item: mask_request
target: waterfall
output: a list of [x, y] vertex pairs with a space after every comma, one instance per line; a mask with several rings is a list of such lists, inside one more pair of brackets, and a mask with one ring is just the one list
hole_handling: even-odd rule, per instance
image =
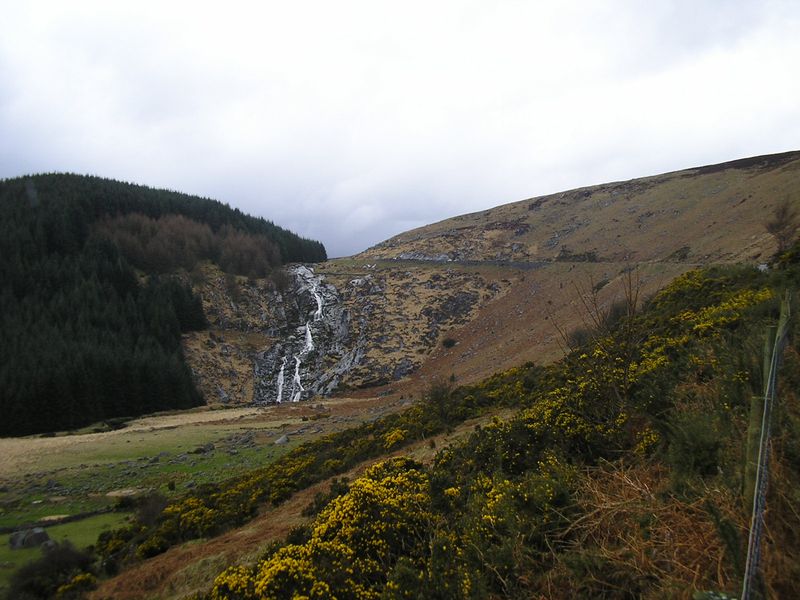
[[291, 402], [298, 402], [304, 389], [301, 383], [300, 375], [299, 371], [301, 362], [299, 356], [295, 356], [295, 372], [292, 383], [292, 395]]
[[310, 285], [310, 290], [316, 301], [317, 305], [317, 309], [314, 314], [314, 321], [320, 321], [323, 317], [323, 297], [319, 294], [318, 289], [319, 282], [312, 279]]
[[306, 326], [305, 345], [301, 353], [303, 356], [314, 349], [314, 345], [310, 327], [307, 321]]
[[277, 393], [276, 402], [280, 404], [282, 402], [282, 398], [284, 383], [284, 373], [285, 367], [287, 360], [285, 356], [284, 358], [278, 376], [277, 389]]
[[321, 279], [317, 277], [311, 269], [305, 266], [299, 266], [292, 271], [298, 281], [298, 292], [306, 291], [311, 293], [316, 303], [316, 309], [312, 318], [305, 323], [304, 344], [302, 348], [298, 348], [298, 341], [293, 337], [287, 346], [283, 347], [284, 357], [277, 378], [277, 395], [276, 402], [281, 403], [283, 399], [284, 379], [285, 366], [290, 355], [295, 361], [295, 369], [292, 381], [292, 387], [289, 398], [293, 402], [298, 402], [305, 390], [301, 382], [300, 368], [303, 361], [315, 348], [312, 332], [312, 324], [323, 320], [324, 299], [319, 289]]

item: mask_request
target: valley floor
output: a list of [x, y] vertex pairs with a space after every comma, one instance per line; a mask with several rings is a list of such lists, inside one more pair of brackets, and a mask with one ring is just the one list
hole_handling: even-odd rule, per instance
[[[34, 524], [46, 527], [53, 539], [70, 540], [78, 547], [93, 543], [100, 532], [108, 528], [109, 518], [117, 528], [124, 522], [127, 512], [92, 516], [112, 509], [122, 497], [157, 492], [169, 498], [202, 484], [221, 480], [275, 460], [299, 445], [322, 435], [339, 431], [402, 409], [406, 401], [370, 397], [330, 399], [314, 403], [286, 404], [261, 408], [202, 409], [137, 418], [118, 430], [67, 434], [47, 437], [3, 438], [0, 442], [0, 525], [6, 532], [0, 538], [4, 550], [0, 555], [0, 592], [16, 568], [41, 555], [39, 550], [9, 550], [8, 533], [18, 526]], [[64, 517], [87, 516], [75, 522], [60, 526]], [[285, 435], [286, 443], [275, 444]]]

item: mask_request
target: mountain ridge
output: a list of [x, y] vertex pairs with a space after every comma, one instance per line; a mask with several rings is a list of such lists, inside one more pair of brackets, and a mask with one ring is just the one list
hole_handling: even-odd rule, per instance
[[[771, 193], [784, 194], [798, 176], [792, 172], [800, 169], [800, 150], [746, 158], [622, 181], [603, 183], [525, 199], [449, 218], [396, 235], [356, 255], [364, 259], [398, 259], [417, 256], [425, 260], [454, 261], [491, 259], [519, 262], [576, 257], [591, 258], [592, 251], [596, 253], [595, 260], [630, 260], [665, 259], [683, 247], [674, 245], [667, 251], [636, 256], [640, 246], [635, 239], [623, 244], [606, 229], [592, 227], [591, 221], [602, 218], [615, 224], [614, 230], [638, 231], [651, 229], [657, 223], [667, 228], [675, 239], [691, 237], [698, 227], [687, 227], [706, 214], [720, 213], [724, 207], [752, 220], [756, 211], [750, 206], [761, 203], [760, 209], [768, 209], [781, 199], [770, 197]], [[769, 236], [763, 233], [753, 246], [752, 253], [727, 256], [713, 253], [714, 243], [726, 247], [719, 236], [696, 248], [689, 248], [686, 258], [693, 256], [701, 261], [764, 258], [764, 246], [769, 244]], [[675, 223], [670, 228], [663, 216], [667, 216]], [[726, 224], [734, 223], [730, 216]], [[469, 235], [469, 245], [463, 239]]]

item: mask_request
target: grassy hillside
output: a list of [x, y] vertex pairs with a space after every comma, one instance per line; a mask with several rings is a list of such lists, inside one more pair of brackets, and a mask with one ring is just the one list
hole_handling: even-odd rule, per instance
[[[260, 563], [229, 568], [218, 577], [209, 598], [312, 597], [394, 598], [581, 597], [632, 598], [692, 597], [693, 593], [712, 591], [735, 594], [741, 579], [748, 512], [743, 480], [744, 442], [751, 396], [762, 388], [760, 368], [764, 328], [776, 318], [777, 300], [787, 286], [797, 290], [800, 274], [797, 266], [768, 276], [746, 267], [691, 272], [673, 282], [639, 312], [620, 315], [619, 322], [596, 329], [586, 344], [549, 369], [521, 368], [448, 396], [449, 408], [478, 405], [486, 398], [521, 407], [517, 416], [479, 429], [467, 440], [440, 451], [431, 467], [399, 458], [379, 464], [349, 486], [349, 492], [331, 501], [304, 533], [264, 556]], [[799, 479], [793, 465], [800, 447], [800, 406], [795, 392], [800, 381], [800, 356], [795, 319], [794, 340], [786, 354], [774, 427], [775, 439], [761, 586], [775, 598], [797, 595]], [[444, 399], [434, 393], [428, 400], [427, 414], [436, 414]], [[398, 435], [419, 435], [406, 422]]]
[[571, 262], [628, 262], [669, 261], [700, 264], [745, 261], [765, 261], [774, 251], [774, 242], [762, 227], [777, 204], [784, 201], [800, 203], [800, 151], [763, 156], [622, 182], [603, 184], [525, 200], [470, 214], [462, 215], [400, 234], [364, 252], [358, 257], [366, 259], [416, 257], [463, 261], [502, 261], [521, 262], [561, 260]]
[[[599, 304], [608, 309], [617, 299], [627, 270], [636, 267], [643, 296], [652, 294], [685, 271], [706, 265], [743, 263], [755, 265], [769, 261], [777, 249], [776, 238], [765, 228], [782, 202], [800, 206], [800, 152], [752, 158], [627, 181], [588, 187], [530, 199], [456, 217], [400, 234], [348, 260], [329, 261], [319, 270], [345, 287], [350, 280], [371, 277], [386, 299], [368, 297], [376, 306], [381, 301], [381, 320], [393, 323], [394, 335], [374, 351], [373, 364], [395, 364], [403, 360], [419, 365], [408, 383], [393, 383], [391, 389], [409, 390], [442, 373], [455, 376], [459, 382], [472, 383], [525, 361], [548, 362], [563, 356], [564, 344], [558, 329], [568, 333], [585, 326], [581, 299], [596, 291]], [[444, 326], [434, 344], [412, 343], [414, 324], [404, 321], [404, 316], [419, 311], [416, 298], [429, 292], [414, 286], [409, 273], [419, 282], [439, 277], [443, 287], [451, 280], [467, 274], [495, 294], [480, 293], [467, 319]], [[446, 337], [456, 342], [449, 348], [441, 344]]]
[[[352, 259], [327, 262], [317, 270], [336, 285], [370, 347], [369, 363], [385, 370], [398, 360], [420, 365], [408, 380], [388, 383], [357, 415], [339, 418], [311, 405], [290, 444], [279, 447], [253, 423], [233, 421], [225, 427], [250, 431], [253, 448], [217, 443], [217, 454], [169, 456], [169, 440], [159, 439], [158, 455], [125, 461], [148, 466], [131, 477], [140, 486], [168, 487], [166, 506], [158, 496], [137, 500], [134, 520], [98, 539], [90, 568], [81, 557], [73, 557], [75, 568], [52, 572], [46, 598], [60, 586], [67, 597], [92, 587], [95, 575], [104, 580], [91, 597], [185, 598], [190, 592], [206, 598], [311, 597], [370, 598], [689, 597], [707, 590], [735, 593], [739, 585], [748, 518], [743, 463], [751, 396], [760, 393], [763, 336], [785, 289], [798, 289], [800, 248], [796, 245], [766, 274], [753, 267], [775, 253], [775, 238], [766, 228], [782, 200], [794, 201], [800, 171], [796, 152], [571, 192], [469, 215], [396, 238]], [[259, 234], [196, 222], [121, 213], [99, 219], [89, 233], [102, 248], [123, 248], [132, 238], [147, 250], [138, 257], [128, 250], [110, 264], [148, 264], [176, 234], [196, 256], [216, 253], [217, 266], [202, 264], [204, 302], [231, 305], [223, 320], [263, 319], [259, 303], [247, 304], [271, 285], [268, 280], [240, 277], [231, 287], [220, 268], [222, 246], [242, 250]], [[797, 320], [780, 379], [762, 586], [776, 597], [796, 597], [800, 497], [795, 465], [800, 455], [800, 418], [795, 391], [800, 380]], [[210, 331], [183, 337], [190, 354], [224, 336], [216, 353], [268, 343], [267, 337], [226, 328], [222, 321]], [[21, 506], [47, 477], [121, 487], [132, 468], [95, 477], [97, 464], [77, 473], [43, 474], [13, 489]], [[197, 305], [177, 288], [165, 296], [172, 311]], [[148, 447], [145, 434], [128, 434], [129, 450]], [[624, 231], [637, 252], [613, 242]], [[138, 273], [137, 286], [165, 283]], [[13, 596], [35, 574], [15, 578]], [[247, 395], [247, 380], [236, 376], [242, 397]], [[732, 264], [697, 271], [707, 261]]]
[[[104, 538], [100, 551], [117, 562], [153, 555], [182, 540], [213, 535], [250, 519], [266, 504], [280, 503], [295, 491], [379, 456], [395, 456], [470, 417], [514, 406], [516, 415], [477, 427], [469, 437], [440, 450], [429, 464], [397, 458], [379, 464], [314, 508], [318, 515], [309, 526], [294, 531], [286, 542], [273, 546], [258, 562], [229, 568], [218, 576], [209, 598], [359, 597], [440, 598], [534, 597], [685, 598], [709, 589], [733, 594], [739, 585], [748, 516], [743, 466], [750, 397], [760, 391], [764, 327], [775, 321], [778, 301], [785, 289], [797, 289], [800, 278], [797, 249], [783, 269], [764, 274], [751, 267], [730, 267], [688, 272], [647, 302], [603, 317], [578, 348], [549, 368], [526, 364], [472, 386], [449, 390], [445, 384], [430, 388], [423, 401], [405, 412], [301, 446], [267, 467], [197, 492], [169, 505], [153, 526], [137, 525]], [[800, 449], [800, 416], [795, 391], [800, 380], [800, 350], [795, 319], [792, 342], [784, 357], [774, 434], [763, 586], [777, 597], [792, 597], [797, 591], [796, 562], [800, 480], [792, 467]]]
[[[563, 356], [563, 343], [559, 329], [569, 333], [584, 326], [580, 298], [596, 288], [601, 306], [613, 305], [626, 271], [636, 265], [642, 295], [652, 294], [681, 273], [701, 265], [744, 261], [753, 264], [766, 261], [776, 246], [765, 226], [782, 200], [794, 198], [800, 185], [797, 152], [572, 191], [465, 215], [403, 234], [358, 256], [319, 263], [314, 270], [337, 288], [342, 308], [348, 312], [349, 347], [361, 344], [355, 355], [365, 357], [339, 376], [339, 391], [367, 388], [397, 397], [412, 394], [436, 375], [454, 376], [459, 383], [473, 383], [525, 361], [548, 362]], [[252, 334], [265, 331], [264, 321], [282, 313], [286, 299], [267, 300], [266, 281], [243, 281], [231, 295], [227, 279], [205, 267], [192, 277], [195, 292], [204, 298], [210, 329], [190, 334], [184, 348], [193, 371], [201, 374], [202, 390], [210, 403], [250, 402], [254, 388], [253, 355], [278, 340]], [[630, 252], [619, 251], [623, 234]], [[451, 261], [420, 260], [443, 255]], [[522, 251], [535, 245], [539, 251]], [[224, 347], [214, 340], [224, 338]]]

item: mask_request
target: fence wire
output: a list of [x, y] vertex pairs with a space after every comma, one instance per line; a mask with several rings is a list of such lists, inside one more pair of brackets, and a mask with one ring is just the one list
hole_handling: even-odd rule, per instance
[[790, 296], [788, 291], [781, 305], [781, 312], [777, 329], [769, 358], [769, 368], [765, 375], [763, 408], [756, 477], [745, 570], [742, 588], [741, 600], [752, 600], [761, 554], [761, 541], [763, 530], [766, 501], [769, 463], [769, 448], [772, 410], [775, 400], [778, 367], [785, 345], [789, 329], [790, 307]]

